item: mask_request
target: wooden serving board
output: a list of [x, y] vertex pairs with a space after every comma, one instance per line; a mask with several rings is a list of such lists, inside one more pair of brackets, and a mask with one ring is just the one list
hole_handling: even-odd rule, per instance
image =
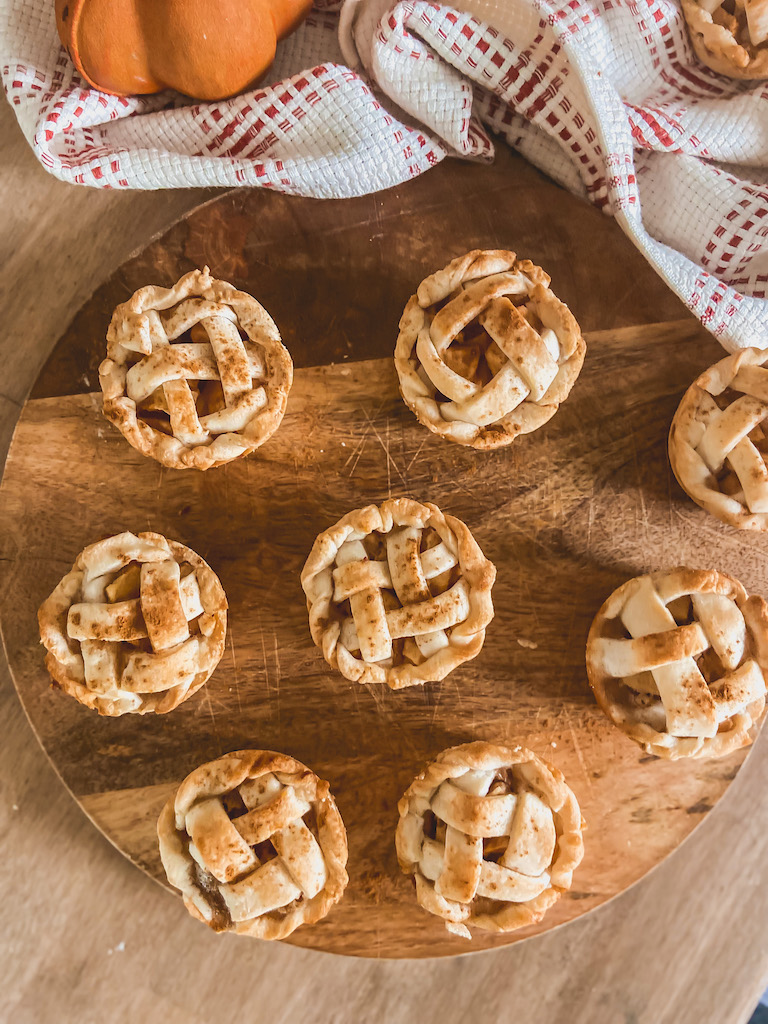
[[[269, 748], [293, 754], [330, 781], [350, 836], [350, 888], [326, 920], [291, 937], [298, 945], [363, 956], [414, 957], [452, 955], [509, 943], [577, 918], [626, 889], [676, 848], [723, 794], [746, 756], [672, 764], [647, 756], [603, 719], [586, 684], [583, 649], [590, 621], [606, 594], [632, 574], [678, 564], [722, 568], [759, 592], [766, 568], [766, 539], [728, 530], [687, 500], [670, 475], [665, 450], [668, 425], [683, 389], [722, 351], [663, 285], [614, 224], [503, 149], [492, 167], [448, 161], [421, 178], [386, 193], [344, 202], [320, 202], [243, 189], [203, 206], [123, 266], [90, 300], [65, 333], [42, 371], [17, 427], [0, 493], [0, 620], [10, 667], [27, 714], [61, 778], [96, 825], [133, 863], [163, 882], [154, 831], [158, 810], [179, 781], [199, 763], [240, 747]], [[295, 359], [296, 375], [283, 425], [255, 456], [206, 473], [170, 471], [136, 453], [100, 414], [97, 369], [112, 308], [144, 283], [172, 284], [182, 272], [207, 263], [215, 274], [255, 294], [273, 314]], [[441, 682], [398, 692], [350, 683], [329, 670], [310, 638], [299, 574], [314, 537], [349, 510], [399, 494], [432, 501], [465, 521], [498, 569], [493, 620], [481, 655]], [[554, 289], [579, 318], [589, 345], [584, 369], [568, 401], [545, 427], [498, 452], [482, 454], [442, 441], [420, 426], [399, 398], [392, 357], [400, 310], [423, 276], [471, 247], [511, 247], [551, 272]], [[537, 926], [501, 937], [476, 931], [471, 944], [450, 935], [415, 903], [412, 885], [398, 870], [393, 843], [398, 798], [425, 761], [448, 746], [478, 738], [526, 745], [565, 771], [587, 821], [585, 858], [569, 891]], [[218, 571], [230, 602], [227, 652], [209, 684], [170, 715], [102, 719], [49, 686], [34, 612], [87, 543], [122, 530], [156, 530], [193, 547]]]

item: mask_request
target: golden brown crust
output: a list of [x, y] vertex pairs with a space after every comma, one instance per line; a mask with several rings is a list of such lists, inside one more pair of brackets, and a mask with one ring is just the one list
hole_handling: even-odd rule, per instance
[[[119, 429], [134, 448], [170, 468], [207, 470], [253, 452], [274, 433], [283, 418], [293, 375], [293, 364], [272, 318], [253, 297], [211, 277], [207, 267], [184, 275], [170, 290], [155, 285], [142, 288], [114, 310], [107, 336], [107, 357], [99, 368], [104, 415]], [[218, 381], [217, 393], [204, 401], [199, 387], [211, 387]], [[189, 344], [184, 340], [192, 331]]]
[[[283, 939], [299, 926], [318, 922], [341, 899], [348, 881], [346, 830], [328, 785], [299, 761], [274, 751], [242, 750], [227, 754], [192, 771], [165, 806], [158, 821], [159, 852], [170, 883], [180, 890], [189, 913], [217, 931], [229, 931], [263, 939]], [[234, 811], [225, 810], [225, 799]]]
[[[484, 642], [485, 628], [494, 615], [491, 595], [496, 569], [483, 554], [466, 525], [431, 504], [400, 497], [350, 512], [316, 539], [300, 577], [307, 600], [312, 638], [329, 664], [351, 680], [366, 683], [385, 683], [395, 689], [444, 678], [450, 671], [478, 654]], [[387, 547], [382, 560], [368, 554], [361, 542]], [[418, 551], [427, 536], [440, 541], [429, 550]], [[361, 628], [366, 630], [362, 642], [358, 634]]]
[[[227, 602], [218, 577], [201, 557], [183, 544], [149, 532], [137, 534], [126, 533], [91, 544], [81, 552], [73, 566], [37, 612], [42, 641], [47, 651], [46, 668], [62, 690], [103, 716], [170, 712], [204, 685], [222, 657], [225, 643]], [[188, 566], [192, 572], [184, 578], [184, 591], [191, 582], [194, 606], [189, 605], [189, 623], [183, 614], [178, 638], [166, 635], [163, 608], [177, 612], [179, 585], [155, 596], [145, 583], [143, 595], [138, 583], [133, 587], [134, 599], [112, 601], [105, 592], [110, 580], [120, 583], [132, 568], [159, 566], [173, 567], [177, 582], [181, 576], [176, 566]], [[142, 597], [145, 609], [152, 610], [157, 619], [150, 628], [156, 640], [148, 640], [147, 624], [142, 613]], [[172, 619], [173, 630], [179, 631], [179, 623]]]
[[671, 467], [680, 485], [697, 504], [724, 522], [740, 529], [768, 531], [768, 468], [765, 461], [768, 448], [768, 352], [750, 347], [726, 357], [703, 372], [686, 391], [677, 409], [670, 428], [668, 447]]
[[700, 4], [698, 0], [682, 0], [683, 11], [688, 25], [691, 41], [698, 59], [705, 65], [719, 73], [732, 78], [750, 80], [768, 78], [768, 43], [764, 41], [756, 45], [752, 42], [746, 21], [743, 3], [737, 5], [739, 9], [735, 14], [726, 14], [722, 6], [715, 8], [714, 16], [719, 20], [713, 20], [713, 14]]
[[768, 658], [768, 606], [761, 597], [748, 596], [741, 583], [718, 571], [680, 568], [630, 579], [610, 595], [594, 618], [587, 641], [586, 664], [589, 682], [599, 706], [609, 719], [648, 753], [668, 759], [687, 757], [720, 757], [753, 742], [764, 712]]
[[583, 823], [578, 803], [560, 772], [523, 747], [512, 748], [479, 741], [444, 750], [420, 772], [398, 803], [399, 819], [396, 835], [396, 851], [402, 871], [414, 876], [418, 903], [431, 913], [444, 918], [448, 930], [469, 939], [468, 925], [491, 931], [506, 932], [538, 922], [572, 882], [572, 874], [583, 857]]
[[519, 435], [536, 429], [552, 417], [569, 393], [582, 367], [586, 349], [578, 324], [566, 306], [549, 291], [549, 277], [542, 269], [506, 250], [473, 250], [425, 279], [408, 302], [402, 317], [394, 356], [402, 398], [424, 426], [450, 441], [484, 450], [507, 445]]

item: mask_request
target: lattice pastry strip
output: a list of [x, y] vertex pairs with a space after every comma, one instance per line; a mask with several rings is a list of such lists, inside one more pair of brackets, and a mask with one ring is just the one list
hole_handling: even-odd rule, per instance
[[683, 8], [696, 54], [704, 64], [716, 71], [734, 78], [753, 79], [768, 78], [768, 0], [683, 0]]
[[88, 546], [39, 611], [41, 637], [49, 652], [45, 663], [60, 686], [78, 700], [105, 715], [170, 711], [204, 684], [222, 656], [226, 629], [226, 600], [217, 577], [200, 557], [184, 546], [152, 533], [134, 535], [126, 532]]
[[238, 751], [194, 770], [163, 810], [157, 825], [161, 857], [170, 883], [180, 890], [189, 911], [217, 931], [229, 930], [266, 939], [285, 938], [301, 924], [317, 921], [341, 898], [346, 884], [346, 831], [327, 784], [294, 759], [268, 751]]
[[618, 589], [606, 602], [593, 623], [587, 647], [587, 666], [590, 682], [602, 708], [616, 724], [651, 752], [667, 757], [719, 755], [751, 741], [751, 727], [763, 712], [766, 688], [764, 672], [768, 650], [768, 618], [762, 598], [748, 598], [741, 585], [720, 573], [680, 569], [636, 578]]
[[445, 919], [448, 930], [469, 938], [468, 924], [489, 930], [506, 931], [538, 921], [563, 890], [571, 886], [571, 876], [582, 857], [581, 820], [578, 804], [560, 774], [523, 748], [506, 748], [478, 742], [445, 751], [415, 779], [398, 805], [400, 817], [396, 838], [397, 856], [403, 870], [414, 876], [418, 902], [427, 910]]
[[570, 391], [583, 363], [585, 346], [576, 321], [565, 306], [549, 291], [549, 277], [539, 268], [509, 252], [473, 250], [423, 281], [407, 306], [402, 319], [394, 358], [403, 398], [421, 422], [435, 432], [460, 443], [484, 449], [509, 443], [516, 435], [533, 430], [550, 418]]
[[393, 689], [443, 677], [455, 666], [477, 654], [483, 643], [485, 627], [493, 615], [490, 593], [496, 570], [484, 557], [463, 522], [443, 515], [434, 505], [422, 505], [410, 499], [391, 499], [378, 508], [371, 506], [348, 514], [337, 525], [318, 537], [301, 575], [307, 598], [312, 636], [328, 661], [350, 679], [366, 682], [387, 682]]
[[207, 269], [186, 274], [171, 290], [151, 286], [141, 289], [115, 310], [108, 334], [108, 357], [100, 367], [105, 413], [137, 449], [174, 468], [208, 468], [248, 453], [264, 442], [280, 425], [292, 380], [292, 363], [273, 321], [256, 300], [225, 282], [212, 280]]
[[[264, 386], [255, 387], [253, 382], [264, 377], [266, 372], [264, 358], [253, 343], [243, 341], [237, 329], [235, 315], [228, 307], [198, 299], [181, 302], [164, 326], [156, 310], [147, 311], [152, 348], [150, 356], [130, 368], [126, 376], [126, 390], [129, 398], [149, 411], [168, 412], [172, 434], [188, 445], [209, 444], [212, 434], [243, 430], [254, 416], [268, 405]], [[219, 411], [199, 417], [189, 379], [196, 381], [220, 381], [225, 406]], [[181, 334], [198, 326], [207, 341], [171, 345]]]
[[691, 386], [683, 397], [673, 420], [669, 437], [669, 456], [674, 473], [684, 490], [701, 506], [729, 524], [740, 528], [762, 530], [768, 529], [768, 383], [767, 355], [763, 350], [747, 349], [725, 358], [703, 373]]

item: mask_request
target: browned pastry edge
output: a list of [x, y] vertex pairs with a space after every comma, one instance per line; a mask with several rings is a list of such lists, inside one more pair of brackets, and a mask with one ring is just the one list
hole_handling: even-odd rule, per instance
[[[445, 918], [448, 930], [467, 938], [471, 937], [468, 926], [494, 932], [507, 932], [537, 923], [571, 885], [572, 874], [582, 860], [584, 850], [582, 832], [585, 826], [577, 800], [560, 771], [527, 749], [519, 746], [509, 747], [482, 741], [475, 741], [444, 750], [428, 763], [414, 779], [398, 803], [399, 818], [395, 840], [398, 861], [403, 872], [415, 877], [418, 903], [429, 912]], [[471, 904], [461, 908], [459, 916], [446, 916], [445, 902], [435, 898], [433, 883], [420, 874], [418, 864], [410, 863], [403, 855], [403, 831], [414, 801], [428, 801], [443, 781], [459, 776], [467, 770], [493, 770], [516, 765], [529, 765], [527, 780], [553, 811], [557, 837], [554, 857], [550, 869], [553, 883], [538, 896], [524, 903], [506, 903], [495, 913], [473, 914]]]
[[[616, 704], [610, 701], [606, 692], [606, 684], [612, 678], [606, 674], [594, 650], [594, 642], [603, 635], [606, 620], [615, 618], [625, 601], [626, 595], [640, 577], [633, 577], [618, 588], [608, 597], [596, 614], [589, 631], [586, 649], [586, 667], [589, 684], [602, 711], [613, 724], [650, 754], [669, 760], [691, 757], [700, 758], [722, 757], [753, 742], [761, 724], [765, 708], [765, 698], [752, 702], [743, 712], [729, 720], [728, 726], [711, 738], [674, 737], [656, 730], [644, 723], [627, 721]], [[649, 574], [652, 579], [678, 573], [691, 591], [718, 593], [732, 598], [743, 614], [754, 650], [754, 657], [765, 676], [768, 671], [768, 606], [762, 597], [749, 596], [740, 582], [717, 570], [701, 570], [682, 567]]]
[[[174, 795], [165, 805], [158, 819], [157, 830], [161, 858], [171, 884], [180, 889], [185, 906], [191, 915], [217, 931], [227, 931], [268, 940], [284, 939], [303, 924], [312, 924], [323, 918], [342, 897], [348, 882], [346, 867], [348, 852], [346, 829], [331, 792], [329, 784], [296, 759], [274, 751], [247, 749], [232, 752], [198, 767], [185, 778]], [[194, 882], [191, 869], [194, 863], [187, 852], [177, 823], [177, 813], [184, 814], [202, 792], [210, 795], [230, 792], [248, 778], [255, 778], [271, 772], [302, 775], [315, 782], [318, 841], [323, 854], [328, 875], [325, 886], [317, 895], [285, 914], [274, 912], [223, 929], [201, 912], [197, 901], [206, 899]]]

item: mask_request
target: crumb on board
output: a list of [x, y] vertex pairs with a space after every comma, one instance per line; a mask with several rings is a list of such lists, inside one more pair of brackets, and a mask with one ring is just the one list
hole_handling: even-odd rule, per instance
[[538, 648], [538, 644], [530, 639], [524, 638], [516, 638], [516, 642], [522, 647], [528, 649], [534, 650]]

